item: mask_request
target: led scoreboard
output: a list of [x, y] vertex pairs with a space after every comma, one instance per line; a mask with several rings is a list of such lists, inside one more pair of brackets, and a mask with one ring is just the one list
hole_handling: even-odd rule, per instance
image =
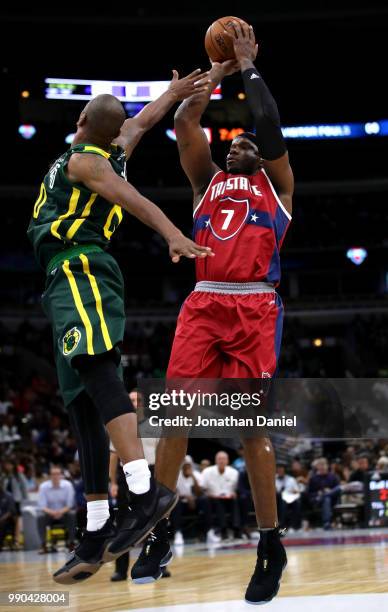
[[367, 482], [366, 499], [366, 509], [367, 525], [370, 527], [383, 527], [388, 526], [388, 473], [380, 474], [378, 478], [371, 479]]
[[[148, 102], [154, 100], [167, 90], [171, 81], [111, 81], [84, 79], [45, 78], [45, 96], [47, 99], [68, 100], [88, 100], [100, 94], [110, 94], [116, 96], [121, 102]], [[213, 100], [222, 99], [220, 84], [213, 92], [211, 98]]]

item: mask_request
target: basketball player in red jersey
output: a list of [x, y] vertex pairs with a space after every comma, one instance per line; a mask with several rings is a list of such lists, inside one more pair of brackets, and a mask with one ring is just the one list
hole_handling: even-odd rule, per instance
[[[225, 77], [240, 68], [248, 103], [255, 120], [256, 134], [243, 133], [233, 140], [226, 161], [226, 171], [222, 170], [213, 162], [209, 145], [199, 121], [210, 99], [210, 92], [192, 96], [182, 103], [175, 114], [175, 125], [181, 164], [192, 185], [194, 196], [194, 239], [203, 246], [211, 247], [216, 257], [196, 261], [197, 283], [194, 290], [186, 300], [179, 316], [167, 374], [167, 378], [266, 378], [275, 375], [281, 340], [283, 310], [281, 300], [275, 291], [280, 279], [279, 251], [290, 221], [294, 180], [280, 126], [279, 114], [275, 101], [253, 63], [258, 55], [252, 28], [235, 23], [233, 40], [237, 62], [213, 63], [210, 75], [214, 87]], [[267, 603], [277, 594], [282, 573], [287, 561], [286, 554], [279, 535], [276, 506], [274, 453], [269, 438], [242, 439], [260, 533], [256, 567], [246, 592], [246, 602], [257, 604]], [[186, 449], [187, 440], [172, 438], [160, 440], [156, 468], [157, 478], [173, 490]]]

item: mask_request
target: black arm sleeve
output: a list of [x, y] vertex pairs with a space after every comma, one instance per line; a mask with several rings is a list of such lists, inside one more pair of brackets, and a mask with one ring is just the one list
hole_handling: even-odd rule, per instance
[[259, 151], [263, 158], [270, 161], [277, 159], [283, 155], [287, 150], [280, 126], [280, 118], [277, 105], [268, 88], [264, 81], [256, 69], [251, 68], [246, 70], [242, 73], [243, 83], [249, 106], [253, 115], [256, 129], [256, 138]]

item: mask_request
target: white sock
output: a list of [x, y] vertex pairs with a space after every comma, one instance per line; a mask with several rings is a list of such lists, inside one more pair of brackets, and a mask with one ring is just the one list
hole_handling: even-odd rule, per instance
[[96, 531], [102, 528], [105, 523], [110, 516], [109, 509], [109, 504], [107, 499], [87, 502], [87, 531]]
[[124, 472], [129, 490], [136, 494], [142, 494], [147, 492], [150, 488], [150, 483], [151, 473], [149, 469], [147, 461], [144, 459], [140, 459], [131, 461], [123, 465]]

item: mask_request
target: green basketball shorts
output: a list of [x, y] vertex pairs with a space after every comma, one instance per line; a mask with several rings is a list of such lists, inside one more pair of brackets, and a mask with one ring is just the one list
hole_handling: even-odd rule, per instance
[[66, 406], [73, 401], [84, 388], [77, 372], [72, 366], [73, 357], [84, 355], [96, 355], [115, 349], [119, 355], [118, 344], [122, 343], [125, 326], [124, 297], [124, 282], [119, 266], [113, 257], [98, 247], [92, 245], [75, 247], [56, 255], [48, 265], [46, 286], [42, 299], [43, 308], [53, 327], [54, 351], [59, 385]]

